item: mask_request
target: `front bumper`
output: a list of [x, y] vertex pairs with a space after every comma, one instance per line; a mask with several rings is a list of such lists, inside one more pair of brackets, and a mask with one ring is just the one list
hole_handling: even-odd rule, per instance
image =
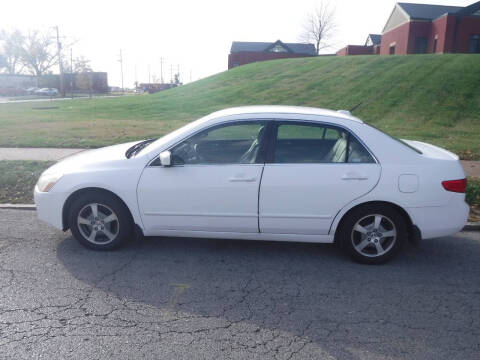
[[463, 194], [456, 194], [455, 198], [447, 206], [433, 207], [407, 208], [407, 210], [411, 217], [414, 225], [418, 227], [421, 233], [423, 239], [440, 237], [452, 235], [462, 230], [467, 223], [470, 207], [465, 203]]
[[35, 187], [34, 194], [34, 200], [36, 205], [38, 217], [43, 221], [49, 224], [58, 229], [63, 230], [63, 224], [62, 213], [65, 197], [63, 193], [49, 192], [40, 192], [37, 187]]

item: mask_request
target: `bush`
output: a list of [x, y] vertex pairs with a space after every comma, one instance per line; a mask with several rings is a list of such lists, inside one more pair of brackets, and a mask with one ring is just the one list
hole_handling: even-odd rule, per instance
[[474, 206], [480, 206], [480, 180], [479, 178], [475, 178], [469, 177], [467, 180], [466, 196], [466, 200], [469, 205]]

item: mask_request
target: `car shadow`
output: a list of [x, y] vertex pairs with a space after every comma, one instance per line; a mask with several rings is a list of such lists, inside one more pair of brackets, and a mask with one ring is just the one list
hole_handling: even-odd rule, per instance
[[478, 319], [472, 324], [472, 312], [479, 314], [480, 241], [463, 236], [426, 240], [417, 248], [407, 246], [400, 257], [389, 263], [379, 266], [370, 266], [353, 263], [332, 245], [177, 238], [147, 238], [133, 242], [123, 249], [112, 252], [94, 252], [80, 246], [73, 238], [69, 237], [58, 243], [57, 255], [68, 271], [77, 279], [120, 298], [126, 298], [152, 306], [174, 317], [179, 314], [192, 314], [196, 316], [221, 319], [230, 323], [244, 322], [258, 328], [275, 330], [310, 342], [332, 356], [344, 359], [358, 359], [360, 354], [375, 354], [385, 357], [395, 354], [440, 359], [452, 355], [460, 348], [471, 347], [479, 325]]

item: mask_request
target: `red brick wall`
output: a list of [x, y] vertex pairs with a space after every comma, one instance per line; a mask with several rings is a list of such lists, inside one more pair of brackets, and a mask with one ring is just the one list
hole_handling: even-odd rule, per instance
[[[431, 30], [431, 26], [432, 26], [431, 22], [423, 21], [412, 21], [410, 22], [408, 39], [407, 54], [416, 54], [415, 48], [416, 38], [419, 37], [424, 37], [428, 40], [430, 36]], [[430, 46], [430, 42], [426, 45]], [[429, 49], [427, 46], [427, 51]]]
[[285, 53], [263, 52], [241, 52], [237, 53], [233, 53], [229, 54], [228, 63], [228, 69], [234, 68], [234, 63], [239, 63], [237, 64], [242, 65], [254, 62], [278, 59], [292, 58], [309, 57], [310, 55], [299, 54]]
[[347, 45], [346, 47], [339, 50], [336, 54], [337, 56], [358, 55], [373, 55], [374, 53], [374, 48], [373, 46], [353, 45]]
[[407, 54], [409, 34], [410, 23], [405, 23], [383, 34], [382, 33], [382, 38], [380, 50], [380, 55], [389, 55], [390, 48], [390, 44], [395, 42], [395, 55], [403, 55]]
[[469, 49], [469, 44], [470, 36], [474, 34], [480, 34], [480, 18], [476, 17], [463, 17], [460, 21], [458, 28], [457, 37], [456, 52], [461, 53], [467, 53]]
[[453, 14], [448, 16], [444, 16], [432, 22], [432, 25], [428, 42], [429, 40], [428, 49], [429, 53], [433, 53], [433, 48], [435, 36], [438, 35], [436, 53], [442, 53], [451, 52], [453, 47], [453, 40], [455, 28], [456, 17]]

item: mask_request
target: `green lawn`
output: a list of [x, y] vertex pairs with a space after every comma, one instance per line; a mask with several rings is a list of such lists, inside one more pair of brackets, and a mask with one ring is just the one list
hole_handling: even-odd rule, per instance
[[326, 57], [280, 60], [245, 65], [187, 85], [152, 95], [132, 96], [118, 98], [84, 99], [44, 103], [0, 104], [0, 146], [32, 146], [95, 147], [131, 140], [159, 136], [201, 116], [226, 107], [257, 104], [280, 104], [310, 106], [338, 109], [349, 109], [361, 102], [363, 103], [353, 113], [366, 121], [396, 136], [430, 142], [460, 154], [463, 159], [480, 159], [480, 55], [450, 54], [444, 55], [377, 56]]
[[53, 164], [53, 162], [29, 161], [0, 161], [0, 203], [25, 203], [29, 204], [33, 203], [33, 195], [34, 187], [41, 173], [47, 168]]

